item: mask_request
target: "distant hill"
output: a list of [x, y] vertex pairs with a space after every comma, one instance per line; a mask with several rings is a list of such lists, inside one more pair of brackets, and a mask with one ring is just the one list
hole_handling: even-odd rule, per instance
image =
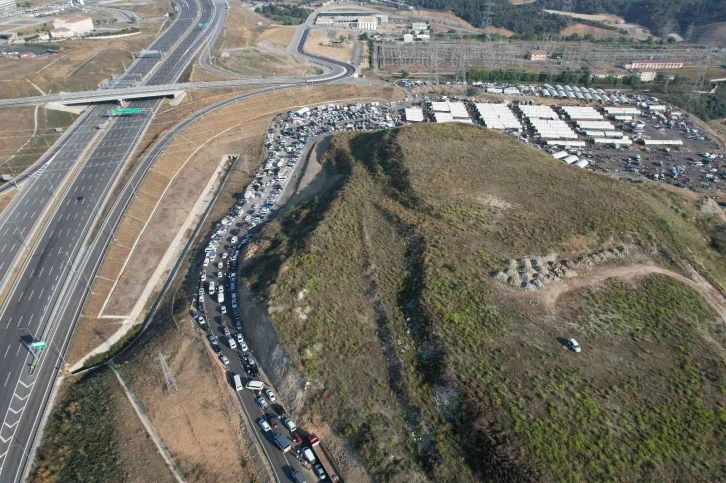
[[[590, 14], [613, 14], [623, 18], [627, 22], [641, 25], [649, 29], [656, 35], [661, 36], [674, 32], [684, 35], [693, 23], [696, 27], [712, 23], [726, 21], [726, 0], [573, 0], [573, 11], [577, 13]], [[493, 0], [494, 25], [504, 27], [523, 35], [545, 28], [547, 32], [558, 32], [566, 26], [566, 20], [560, 19], [564, 24], [556, 28], [552, 22], [557, 21], [548, 14], [542, 14], [541, 9], [559, 10], [562, 6], [562, 0], [538, 0], [533, 3], [522, 4], [508, 0]], [[413, 0], [414, 4], [424, 8], [451, 10], [464, 19], [474, 24], [479, 24], [487, 0]]]
[[[336, 134], [327, 152], [323, 173], [330, 188], [264, 228], [241, 265], [241, 278], [270, 306], [268, 315], [295, 370], [306, 380], [304, 410], [295, 419], [329, 427], [349, 445], [375, 481], [507, 482], [576, 481], [725, 481], [723, 449], [726, 439], [726, 375], [723, 289], [726, 285], [726, 257], [711, 246], [723, 246], [723, 216], [720, 208], [692, 193], [649, 184], [635, 185], [570, 166], [513, 138], [481, 127], [448, 124], [410, 126], [386, 132]], [[572, 336], [580, 342], [582, 353], [566, 350], [562, 342]]]
[[716, 23], [704, 25], [695, 31], [695, 36], [697, 41], [702, 44], [715, 45], [722, 47], [726, 47], [726, 22], [720, 22]]

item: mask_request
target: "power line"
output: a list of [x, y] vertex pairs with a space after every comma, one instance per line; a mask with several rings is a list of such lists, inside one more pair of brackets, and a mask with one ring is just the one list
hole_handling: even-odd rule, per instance
[[162, 369], [168, 393], [169, 392], [178, 392], [177, 382], [170, 369], [166, 360], [166, 358], [160, 350], [157, 358], [160, 362]]

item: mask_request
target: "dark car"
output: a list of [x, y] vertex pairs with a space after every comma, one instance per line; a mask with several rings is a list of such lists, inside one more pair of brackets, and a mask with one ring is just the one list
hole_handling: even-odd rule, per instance
[[221, 353], [221, 347], [218, 345], [213, 345], [212, 347], [216, 354], [217, 352], [217, 354]]
[[279, 404], [274, 404], [273, 403], [272, 408], [278, 416], [283, 416], [287, 413], [286, 412], [283, 406]]
[[265, 414], [267, 420], [272, 427], [277, 427], [275, 426], [279, 425], [280, 419], [277, 415], [270, 413]]

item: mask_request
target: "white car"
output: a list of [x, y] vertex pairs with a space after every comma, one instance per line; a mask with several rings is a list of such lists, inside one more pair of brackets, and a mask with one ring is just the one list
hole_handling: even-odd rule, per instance
[[238, 242], [238, 238], [237, 236], [233, 236], [230, 241], [232, 244], [236, 244]]
[[275, 402], [276, 400], [276, 398], [274, 394], [270, 389], [266, 389], [265, 392], [265, 394], [267, 397], [271, 402]]
[[237, 333], [239, 334], [236, 334], [236, 338], [241, 347], [245, 343], [244, 339], [241, 333]]
[[207, 267], [209, 264], [209, 258], [205, 258], [203, 264], [204, 267]]
[[205, 282], [206, 280], [206, 272], [202, 272], [201, 277], [201, 282]]
[[271, 431], [271, 427], [265, 418], [261, 418], [258, 420], [258, 424], [264, 432], [268, 432]]
[[294, 421], [289, 418], [285, 418], [284, 421], [284, 425], [288, 428], [290, 432], [292, 432], [296, 431], [297, 428], [294, 422]]
[[577, 353], [581, 352], [581, 348], [578, 342], [573, 338], [570, 338], [566, 340], [565, 345], [567, 348]]
[[217, 267], [218, 269], [222, 269], [223, 267], [223, 262], [219, 261], [221, 262], [218, 262]]
[[263, 409], [267, 409], [269, 407], [268, 404], [263, 397], [259, 396], [261, 397], [257, 397], [256, 401], [259, 406]]
[[220, 309], [220, 310], [222, 314], [226, 314], [227, 313], [226, 306], [222, 305]]
[[227, 258], [228, 257], [228, 253], [227, 252], [223, 252], [221, 257], [223, 260]]

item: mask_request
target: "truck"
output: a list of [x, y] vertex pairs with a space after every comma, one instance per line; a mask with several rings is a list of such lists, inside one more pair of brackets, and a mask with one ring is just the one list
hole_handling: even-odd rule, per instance
[[307, 436], [307, 441], [311, 448], [314, 448], [314, 455], [322, 466], [325, 472], [330, 478], [332, 482], [340, 481], [340, 477], [335, 470], [335, 469], [325, 450], [320, 444], [320, 439], [314, 434], [312, 433]]
[[275, 443], [278, 447], [283, 453], [290, 451], [291, 447], [290, 443], [289, 442], [285, 436], [280, 434], [275, 434], [274, 439]]

